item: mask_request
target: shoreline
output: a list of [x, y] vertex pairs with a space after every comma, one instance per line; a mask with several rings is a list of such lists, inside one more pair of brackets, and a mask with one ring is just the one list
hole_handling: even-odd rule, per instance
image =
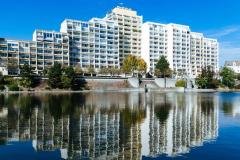
[[[145, 92], [145, 89], [143, 88], [120, 88], [118, 89], [100, 89], [82, 90], [75, 91], [73, 90], [51, 90], [44, 90], [20, 91], [0, 91], [0, 94], [20, 94], [25, 93], [29, 94], [40, 93], [87, 93], [94, 92], [98, 93], [111, 92]], [[205, 93], [224, 92], [240, 92], [240, 89], [193, 89], [175, 88], [149, 88], [147, 89], [148, 91], [146, 92], [151, 92], [166, 93], [170, 92], [183, 93]]]

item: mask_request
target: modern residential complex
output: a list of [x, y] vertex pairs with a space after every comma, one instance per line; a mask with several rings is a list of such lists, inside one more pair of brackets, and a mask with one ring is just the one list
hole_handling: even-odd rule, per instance
[[234, 60], [232, 61], [226, 61], [225, 63], [225, 67], [227, 67], [231, 69], [236, 73], [240, 73], [240, 60]]
[[127, 56], [131, 54], [140, 57], [141, 55], [141, 36], [142, 16], [138, 16], [136, 11], [127, 8], [119, 7], [115, 7], [111, 12], [107, 14], [105, 18], [108, 19], [112, 20], [118, 24], [119, 28], [119, 51], [120, 61], [120, 65], [122, 65], [123, 59]]
[[53, 31], [36, 30], [33, 35], [33, 40], [36, 44], [37, 48], [37, 54], [36, 61], [37, 71], [41, 71], [46, 68], [48, 68], [54, 64], [55, 63], [59, 63], [63, 65], [64, 66], [69, 66], [69, 38], [67, 34]]
[[146, 62], [148, 66], [148, 71], [154, 74], [155, 66], [160, 56], [165, 56], [170, 64], [170, 68], [175, 71], [179, 75], [186, 75], [191, 77], [195, 77], [201, 73], [201, 67], [212, 66], [217, 73], [218, 69], [218, 44], [217, 40], [204, 38], [203, 35], [204, 34], [191, 32], [189, 26], [174, 24], [163, 24], [151, 22], [147, 22], [143, 24], [142, 31], [142, 49], [141, 54], [143, 58]]
[[36, 42], [30, 41], [13, 40], [9, 40], [2, 38], [0, 40], [0, 71], [5, 75], [9, 74], [11, 75], [15, 75], [19, 73], [19, 66], [24, 64], [26, 63], [30, 65], [31, 64], [34, 70], [37, 68], [36, 65], [37, 61], [36, 60]]
[[76, 20], [65, 19], [61, 25], [61, 32], [67, 33], [69, 35], [70, 43], [70, 64], [75, 66], [78, 65], [82, 68], [87, 68], [91, 66], [96, 69], [99, 69], [105, 67], [119, 68], [119, 36], [118, 25], [114, 22], [106, 19], [93, 18], [89, 22], [85, 22]]
[[[163, 24], [152, 22], [147, 22], [142, 25], [143, 17], [138, 15], [136, 11], [126, 8], [120, 7], [116, 7], [103, 18], [93, 18], [88, 21], [83, 21], [67, 19], [62, 22], [60, 32], [36, 30], [33, 35], [33, 41], [24, 41], [0, 39], [0, 70], [5, 74], [19, 74], [18, 67], [26, 63], [31, 65], [38, 74], [55, 63], [59, 63], [66, 66], [71, 65], [75, 67], [78, 66], [83, 69], [93, 67], [97, 72], [102, 68], [121, 68], [124, 58], [129, 55], [134, 55], [142, 58], [146, 61], [148, 68], [148, 72], [154, 74], [156, 64], [160, 56], [166, 56], [171, 68], [177, 76], [184, 76], [192, 78], [196, 77], [200, 74], [203, 67], [210, 66], [217, 72], [218, 70], [218, 63], [219, 53], [217, 40], [205, 38], [202, 33], [191, 32], [189, 26], [170, 23], [171, 24]], [[14, 66], [17, 69], [13, 70]]]
[[36, 30], [33, 35], [33, 41], [10, 40], [4, 39], [0, 39], [0, 67], [3, 73], [4, 74], [15, 75], [19, 74], [19, 67], [25, 64], [29, 64], [37, 74], [41, 74], [44, 69], [49, 67], [53, 65], [53, 64], [57, 62], [63, 65], [69, 65], [69, 40], [66, 34], [53, 31]]

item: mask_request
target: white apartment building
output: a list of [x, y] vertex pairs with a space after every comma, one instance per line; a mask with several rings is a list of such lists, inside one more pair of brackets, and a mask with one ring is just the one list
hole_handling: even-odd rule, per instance
[[203, 63], [203, 67], [210, 66], [212, 67], [215, 72], [218, 72], [219, 70], [219, 44], [217, 40], [215, 39], [208, 38], [204, 38], [204, 43], [203, 58], [201, 62]]
[[14, 75], [19, 74], [19, 66], [26, 64], [32, 65], [33, 68], [36, 72], [36, 43], [32, 41], [12, 40], [1, 38], [0, 41], [0, 69], [3, 73], [3, 75]]
[[226, 61], [225, 63], [225, 67], [227, 67], [231, 69], [236, 73], [240, 73], [240, 60], [234, 60], [232, 61]]
[[48, 68], [55, 63], [59, 63], [68, 67], [69, 63], [69, 42], [67, 34], [53, 31], [36, 30], [33, 35], [33, 41], [12, 40], [4, 39], [0, 39], [0, 67], [4, 75], [16, 75], [20, 73], [19, 67], [25, 64], [29, 64], [33, 68], [34, 72], [38, 74], [42, 73], [43, 69]]
[[170, 68], [177, 73], [177, 76], [183, 75], [187, 76], [191, 78], [197, 77], [201, 72], [201, 68], [207, 66], [212, 66], [215, 72], [219, 71], [218, 70], [218, 44], [217, 40], [212, 39], [204, 38], [203, 34], [199, 33], [191, 32], [189, 26], [174, 24], [163, 24], [151, 22], [147, 22], [143, 24], [142, 31], [142, 42], [141, 53], [142, 57], [146, 62], [148, 66], [148, 70], [150, 73], [154, 73], [156, 63], [162, 55], [166, 57], [170, 65]]
[[76, 20], [72, 20], [68, 19], [64, 20], [61, 25], [61, 32], [64, 32], [68, 34], [70, 39], [70, 61], [73, 66], [79, 65], [81, 68], [85, 69], [91, 66], [97, 70], [104, 67], [107, 68], [111, 67], [114, 68], [119, 68], [119, 36], [118, 25], [114, 22], [110, 20], [94, 18], [87, 22], [85, 22]]
[[203, 58], [204, 42], [204, 37], [202, 33], [200, 33], [192, 32], [191, 35], [191, 65], [193, 77], [194, 76], [196, 77], [200, 72], [201, 74], [201, 68], [205, 65], [201, 62], [203, 62]]
[[6, 73], [6, 67], [12, 60], [17, 62], [12, 64], [21, 65], [25, 63], [31, 64], [37, 73], [41, 73], [43, 69], [47, 68], [57, 62], [63, 65], [69, 65], [78, 66], [84, 69], [92, 67], [97, 71], [101, 68], [120, 68], [125, 57], [129, 55], [135, 55], [144, 59], [148, 67], [147, 71], [154, 74], [155, 66], [161, 55], [166, 56], [171, 68], [176, 74], [177, 77], [184, 77], [195, 78], [200, 74], [203, 67], [212, 66], [215, 72], [218, 72], [219, 47], [217, 40], [213, 39], [205, 38], [202, 33], [191, 32], [189, 26], [170, 23], [171, 24], [164, 24], [152, 22], [147, 22], [142, 25], [143, 17], [138, 15], [134, 10], [122, 7], [116, 7], [102, 19], [98, 18], [93, 18], [88, 21], [83, 21], [67, 19], [62, 22], [60, 32], [39, 30], [36, 30], [33, 35], [33, 41], [19, 41], [0, 39], [0, 71]]
[[54, 63], [59, 63], [63, 65], [64, 66], [69, 66], [69, 38], [67, 34], [59, 32], [51, 31], [40, 30], [36, 30], [33, 34], [33, 41], [36, 42], [37, 52], [36, 61], [37, 69], [38, 71], [42, 71], [43, 69], [51, 67]]
[[147, 22], [142, 25], [142, 41], [141, 52], [141, 56], [145, 61], [146, 62], [148, 67], [147, 71], [153, 73], [155, 69], [155, 66], [160, 56], [164, 56], [167, 57], [168, 60], [172, 69], [173, 65], [172, 62], [172, 54], [168, 52], [168, 29], [167, 25], [163, 24], [155, 23], [151, 22]]
[[195, 78], [196, 77], [200, 74], [201, 74], [202, 68], [209, 66], [210, 66], [213, 68], [214, 72], [218, 72], [219, 65], [217, 64], [219, 63], [218, 60], [219, 53], [218, 48], [218, 43], [216, 39], [214, 39], [204, 38], [203, 34], [201, 33], [191, 32], [191, 62], [192, 74]]
[[141, 36], [142, 16], [137, 15], [137, 12], [131, 9], [126, 8], [122, 7], [115, 7], [111, 12], [106, 15], [105, 19], [109, 19], [112, 20], [118, 24], [119, 28], [119, 47], [120, 65], [122, 66], [123, 59], [127, 56], [131, 54], [140, 57], [141, 55]]

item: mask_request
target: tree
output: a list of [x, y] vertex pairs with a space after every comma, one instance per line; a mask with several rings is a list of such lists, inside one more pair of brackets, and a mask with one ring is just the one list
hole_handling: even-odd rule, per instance
[[131, 73], [132, 75], [133, 77], [134, 75], [134, 73], [137, 68], [138, 64], [138, 59], [137, 57], [132, 55], [129, 55], [124, 59], [123, 64], [123, 70], [125, 74], [127, 73]]
[[73, 86], [75, 82], [75, 79], [76, 75], [74, 70], [72, 66], [68, 66], [70, 67], [67, 67], [63, 69], [63, 73], [61, 77], [61, 81], [63, 89], [64, 88], [69, 88]]
[[13, 75], [18, 75], [18, 65], [17, 65], [18, 63], [17, 59], [9, 59], [7, 63], [7, 67], [8, 73], [15, 74]]
[[170, 68], [169, 67], [169, 63], [166, 58], [165, 56], [161, 56], [157, 63], [155, 69], [156, 67], [156, 71], [154, 72], [159, 72], [161, 76], [162, 75], [163, 76], [165, 83], [165, 89], [166, 87], [166, 75], [168, 71], [169, 73]]
[[0, 72], [0, 84], [4, 84], [4, 78], [2, 72]]
[[222, 78], [222, 84], [224, 84], [226, 86], [230, 88], [234, 87], [235, 83], [235, 74], [233, 70], [226, 67], [224, 67], [220, 73], [220, 75]]
[[95, 72], [94, 68], [92, 67], [94, 66], [91, 66], [87, 68], [87, 73], [92, 75], [90, 76], [92, 77]]
[[104, 75], [109, 74], [109, 72], [110, 72], [108, 68], [104, 67], [102, 67], [99, 72], [99, 74], [103, 74]]
[[60, 64], [58, 63], [56, 63], [49, 69], [48, 74], [48, 79], [49, 77], [48, 82], [49, 86], [53, 88], [59, 88], [61, 87], [61, 83], [62, 69]]
[[21, 67], [20, 68], [20, 78], [21, 76], [20, 85], [22, 85], [24, 87], [28, 88], [32, 87], [32, 86], [34, 83], [34, 74], [32, 68], [29, 64], [25, 64]]
[[176, 87], [185, 87], [186, 85], [186, 81], [184, 80], [177, 80], [175, 84]]
[[130, 55], [124, 59], [123, 64], [123, 68], [122, 68], [124, 73], [126, 74], [127, 73], [131, 73], [133, 77], [134, 75], [134, 74], [136, 71], [141, 74], [146, 73], [147, 66], [146, 62], [142, 59], [132, 55]]
[[79, 76], [79, 75], [83, 75], [84, 72], [83, 71], [81, 67], [79, 66], [81, 65], [78, 65], [74, 68], [75, 74]]
[[138, 64], [137, 69], [140, 74], [142, 74], [146, 73], [147, 67], [147, 65], [145, 61], [141, 58], [138, 59]]
[[219, 84], [217, 79], [214, 78], [215, 73], [214, 73], [213, 69], [209, 66], [202, 68], [202, 72], [201, 73], [196, 79], [196, 84], [197, 84], [199, 88], [217, 88]]
[[0, 91], [5, 89], [4, 84], [4, 78], [2, 74], [2, 72], [0, 72]]

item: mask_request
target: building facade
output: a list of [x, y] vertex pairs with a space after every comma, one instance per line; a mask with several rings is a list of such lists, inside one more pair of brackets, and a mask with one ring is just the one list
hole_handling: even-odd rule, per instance
[[202, 33], [191, 32], [189, 26], [170, 23], [171, 24], [163, 24], [152, 22], [147, 22], [142, 24], [143, 18], [137, 14], [137, 12], [131, 9], [120, 7], [116, 7], [103, 18], [93, 18], [88, 21], [83, 21], [67, 19], [61, 23], [60, 32], [39, 30], [34, 32], [32, 41], [24, 41], [0, 39], [0, 71], [7, 74], [15, 74], [19, 73], [18, 67], [26, 63], [31, 65], [37, 74], [41, 73], [46, 68], [48, 68], [55, 63], [59, 63], [65, 66], [72, 65], [74, 68], [78, 66], [84, 70], [91, 67], [97, 72], [102, 68], [121, 68], [124, 58], [129, 55], [133, 55], [144, 59], [148, 67], [147, 71], [154, 74], [156, 64], [160, 56], [166, 56], [170, 66], [176, 77], [191, 78], [195, 78], [200, 74], [203, 67], [211, 66], [215, 72], [218, 72], [219, 47], [216, 39], [205, 38]]
[[64, 33], [57, 32], [53, 31], [36, 30], [33, 35], [33, 41], [12, 40], [4, 39], [0, 39], [0, 68], [4, 75], [18, 75], [20, 72], [20, 67], [26, 64], [30, 65], [36, 74], [41, 74], [44, 69], [51, 66], [55, 63], [59, 63], [65, 66], [69, 66], [69, 43], [68, 36]]
[[218, 70], [218, 44], [217, 40], [213, 39], [204, 38], [203, 34], [199, 33], [191, 32], [189, 26], [174, 24], [163, 24], [151, 22], [147, 22], [143, 24], [142, 31], [142, 49], [141, 53], [143, 58], [146, 62], [148, 66], [148, 71], [152, 73], [154, 72], [156, 64], [160, 56], [165, 56], [170, 64], [170, 68], [176, 73], [177, 77], [184, 75], [188, 77], [197, 77], [201, 72], [201, 67], [212, 66], [215, 72], [219, 71]]
[[4, 75], [14, 75], [19, 74], [19, 66], [26, 64], [32, 65], [34, 71], [35, 69], [36, 71], [36, 42], [31, 41], [11, 40], [4, 39], [0, 39], [0, 66], [1, 70]]
[[120, 66], [122, 66], [123, 60], [126, 56], [130, 55], [134, 55], [140, 57], [141, 55], [141, 32], [142, 20], [142, 16], [137, 15], [137, 12], [131, 9], [127, 8], [119, 7], [115, 7], [111, 12], [106, 15], [105, 19], [108, 19], [113, 21], [117, 23], [119, 28], [119, 46]]
[[86, 68], [91, 67], [95, 68], [97, 70], [101, 68], [119, 68], [119, 36], [118, 25], [112, 21], [98, 18], [94, 18], [87, 22], [75, 20], [71, 20], [67, 19], [62, 22], [61, 27], [61, 32], [68, 33], [70, 40], [70, 64], [74, 66], [79, 65], [82, 69]]
[[240, 60], [235, 60], [233, 61], [226, 61], [225, 63], [225, 67], [227, 67], [231, 69], [236, 73], [240, 73]]
[[36, 44], [36, 49], [37, 47], [36, 54], [36, 62], [33, 64], [37, 66], [37, 70], [38, 72], [42, 72], [45, 68], [49, 68], [55, 63], [59, 63], [63, 66], [69, 66], [69, 38], [67, 34], [59, 32], [51, 31], [40, 30], [36, 30], [33, 34], [33, 40]]

